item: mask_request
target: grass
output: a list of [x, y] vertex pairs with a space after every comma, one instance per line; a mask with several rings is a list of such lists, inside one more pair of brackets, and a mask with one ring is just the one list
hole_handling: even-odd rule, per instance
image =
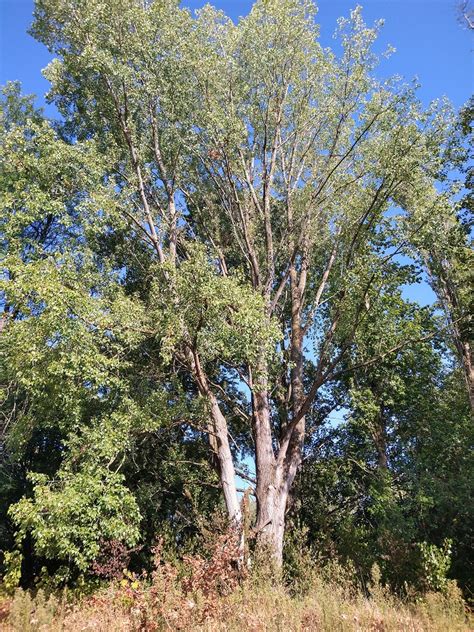
[[430, 593], [410, 604], [382, 591], [370, 597], [332, 582], [316, 578], [306, 595], [292, 596], [283, 585], [266, 582], [260, 585], [251, 577], [228, 593], [219, 595], [213, 591], [208, 592], [200, 588], [188, 593], [183, 592], [177, 583], [155, 578], [154, 583], [115, 582], [91, 596], [73, 600], [53, 595], [48, 598], [40, 590], [34, 598], [29, 592], [18, 590], [12, 599], [3, 603], [4, 620], [0, 627], [5, 632], [81, 632], [89, 630], [96, 632], [183, 630], [235, 632], [358, 631], [388, 632], [393, 631], [440, 632], [473, 630], [457, 590], [453, 589], [449, 595]]
[[148, 632], [188, 630], [203, 632], [350, 632], [354, 631], [389, 632], [466, 632], [474, 630], [473, 622], [455, 582], [447, 582], [443, 592], [413, 595], [411, 599], [397, 597], [380, 583], [380, 572], [373, 572], [370, 586], [363, 591], [354, 579], [354, 570], [335, 563], [319, 569], [305, 553], [299, 561], [299, 571], [285, 581], [277, 580], [266, 555], [256, 556], [251, 570], [236, 563], [239, 553], [239, 541], [234, 535], [224, 534], [214, 538], [207, 556], [186, 556], [179, 562], [170, 563], [162, 559], [162, 544], [156, 547], [153, 574], [139, 577], [124, 569], [122, 574], [88, 596], [71, 593], [39, 590], [34, 594], [18, 588], [13, 596], [0, 600], [0, 629], [5, 632]]

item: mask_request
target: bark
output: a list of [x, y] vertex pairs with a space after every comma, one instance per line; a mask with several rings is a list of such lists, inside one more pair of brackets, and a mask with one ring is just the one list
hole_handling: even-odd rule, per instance
[[292, 418], [295, 423], [291, 429], [284, 429], [283, 439], [280, 443], [277, 468], [278, 490], [278, 505], [276, 509], [275, 534], [276, 550], [275, 554], [280, 565], [282, 560], [283, 542], [285, 523], [285, 516], [292, 486], [298, 470], [301, 464], [305, 432], [305, 415], [296, 420], [305, 398], [303, 381], [304, 361], [303, 351], [304, 331], [302, 325], [302, 313], [304, 297], [306, 287], [307, 261], [304, 253], [299, 276], [293, 263], [290, 268], [291, 310], [291, 338], [290, 357], [292, 365], [290, 382], [291, 386], [291, 404]]
[[471, 347], [469, 342], [466, 341], [461, 343], [460, 350], [463, 362], [464, 371], [469, 398], [471, 409], [474, 413], [474, 368], [473, 364]]
[[[252, 401], [253, 405], [253, 416], [252, 420], [255, 449], [257, 514], [255, 528], [257, 540], [264, 543], [273, 550], [275, 509], [275, 502], [277, 494], [276, 467], [276, 461], [272, 443], [272, 433], [270, 415], [270, 410], [266, 376], [258, 375], [259, 382], [253, 393]], [[261, 364], [257, 370], [264, 370]]]
[[[283, 554], [283, 543], [285, 528], [285, 518], [292, 485], [301, 462], [301, 458], [304, 435], [304, 418], [295, 426], [284, 457], [279, 453], [279, 458], [275, 459], [273, 451], [268, 450], [269, 444], [263, 433], [256, 434], [257, 474], [257, 487], [256, 491], [257, 503], [257, 519], [255, 529], [257, 540], [263, 544], [269, 549], [277, 567], [281, 567]], [[256, 433], [262, 430], [259, 421], [256, 421]]]
[[219, 465], [219, 473], [227, 511], [230, 521], [236, 525], [240, 525], [242, 518], [240, 505], [237, 493], [236, 482], [236, 475], [233, 462], [233, 459], [228, 439], [227, 424], [226, 420], [220, 409], [217, 399], [213, 393], [209, 391], [207, 395], [211, 408], [211, 417], [213, 421]]
[[470, 342], [463, 336], [458, 323], [453, 321], [453, 329], [454, 341], [463, 369], [467, 392], [469, 399], [471, 410], [474, 413], [474, 369], [472, 357], [472, 351]]
[[281, 566], [282, 559], [286, 504], [287, 500], [282, 467], [278, 464], [273, 447], [270, 403], [268, 389], [268, 381], [266, 375], [266, 368], [262, 361], [257, 368], [257, 379], [254, 385], [252, 401], [253, 405], [253, 431], [255, 446], [256, 468], [256, 485], [257, 517], [254, 529], [257, 541], [269, 550], [277, 566]]
[[282, 563], [285, 526], [285, 517], [291, 488], [301, 462], [305, 429], [305, 417], [296, 418], [304, 399], [303, 370], [303, 343], [304, 335], [301, 320], [304, 293], [306, 285], [306, 262], [304, 257], [299, 276], [293, 262], [290, 267], [291, 301], [292, 305], [290, 355], [292, 365], [290, 381], [291, 387], [291, 409], [294, 422], [282, 427], [279, 447], [276, 457], [273, 449], [268, 391], [265, 379], [260, 383], [260, 387], [254, 394], [253, 400], [254, 408], [254, 436], [256, 449], [257, 499], [257, 517], [256, 528], [257, 538], [270, 548], [275, 563], [279, 568]]
[[271, 493], [267, 493], [259, 502], [259, 516], [268, 515], [266, 524], [258, 531], [256, 531], [257, 541], [266, 547], [270, 553], [273, 561], [277, 568], [281, 567], [283, 559], [283, 547], [285, 528], [285, 518], [288, 500], [287, 485], [281, 483], [281, 473], [275, 470], [275, 475], [273, 480]]
[[236, 480], [236, 474], [228, 437], [227, 422], [222, 412], [217, 398], [210, 387], [207, 377], [201, 365], [198, 354], [194, 351], [189, 350], [188, 360], [200, 393], [209, 402], [211, 423], [209, 429], [209, 436], [210, 444], [217, 458], [219, 475], [225, 501], [227, 513], [231, 522], [235, 525], [240, 525], [242, 520], [241, 508], [237, 493]]

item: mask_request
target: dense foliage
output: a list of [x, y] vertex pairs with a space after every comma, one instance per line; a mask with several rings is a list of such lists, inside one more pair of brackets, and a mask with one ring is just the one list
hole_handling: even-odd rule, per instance
[[[472, 103], [457, 115], [445, 100], [423, 107], [412, 84], [376, 78], [378, 24], [368, 28], [358, 7], [337, 25], [337, 53], [319, 46], [316, 8], [310, 0], [259, 0], [238, 25], [208, 5], [194, 17], [173, 0], [37, 0], [32, 33], [55, 57], [44, 73], [52, 84], [48, 97], [60, 113], [57, 121], [47, 120], [15, 82], [4, 87], [0, 103], [0, 218], [2, 251], [0, 525], [5, 583], [29, 585], [50, 575], [58, 585], [106, 575], [114, 554], [137, 570], [150, 569], [153, 545], [162, 537], [169, 555], [180, 556], [201, 546], [212, 521], [225, 511], [232, 527], [243, 531], [242, 552], [262, 543], [279, 565], [286, 554], [289, 578], [299, 573], [292, 563], [297, 547], [306, 546], [322, 564], [335, 558], [353, 564], [366, 583], [376, 562], [384, 581], [405, 592], [446, 589], [448, 576], [459, 580], [468, 596], [472, 586], [473, 375], [470, 325], [472, 252], [469, 248], [472, 174], [466, 168], [472, 148]], [[406, 288], [425, 279], [430, 283], [439, 301], [428, 308], [406, 298]]]

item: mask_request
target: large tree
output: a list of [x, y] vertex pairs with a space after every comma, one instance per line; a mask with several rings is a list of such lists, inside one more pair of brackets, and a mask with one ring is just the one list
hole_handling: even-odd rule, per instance
[[[78, 322], [74, 309], [66, 314], [76, 326], [103, 337], [101, 351], [118, 363], [120, 354], [104, 350], [108, 344], [132, 344], [144, 358], [154, 358], [155, 377], [138, 403], [149, 411], [157, 391], [175, 392], [172, 376], [178, 375], [185, 401], [202, 403], [206, 412], [200, 431], [208, 437], [230, 520], [240, 523], [241, 513], [236, 483], [239, 459], [250, 453], [255, 462], [256, 536], [270, 546], [280, 563], [288, 498], [301, 461], [304, 443], [322, 420], [314, 412], [327, 389], [352, 369], [350, 360], [360, 326], [373, 316], [370, 299], [384, 289], [392, 261], [406, 250], [414, 235], [441, 221], [449, 205], [435, 186], [452, 115], [443, 102], [423, 111], [412, 87], [394, 79], [379, 81], [374, 73], [378, 60], [373, 50], [380, 24], [365, 26], [359, 7], [337, 25], [338, 55], [319, 46], [315, 4], [307, 0], [258, 0], [247, 17], [236, 24], [208, 5], [194, 18], [173, 0], [37, 0], [32, 32], [56, 57], [45, 72], [52, 85], [49, 95], [63, 117], [57, 142], [73, 155], [85, 151], [95, 181], [77, 188], [87, 200], [87, 228], [74, 243], [75, 253], [84, 243], [97, 254], [97, 236], [89, 225], [99, 222], [101, 234], [116, 250], [105, 249], [83, 278], [84, 258], [73, 256], [76, 278], [99, 313], [86, 311]], [[370, 365], [409, 342], [405, 331], [394, 330], [391, 348], [374, 345], [372, 357], [363, 360]], [[13, 306], [21, 276], [13, 270], [7, 303]], [[40, 311], [56, 300], [56, 295], [40, 295]], [[135, 290], [123, 292], [121, 281], [135, 277]], [[64, 283], [64, 259], [55, 260]], [[99, 400], [105, 405], [110, 391], [101, 389]], [[68, 243], [58, 236], [57, 248], [60, 253]], [[84, 300], [70, 293], [67, 298], [72, 302]], [[130, 419], [125, 405], [120, 419]], [[62, 327], [60, 339], [72, 335]], [[105, 289], [114, 277], [113, 292]]]

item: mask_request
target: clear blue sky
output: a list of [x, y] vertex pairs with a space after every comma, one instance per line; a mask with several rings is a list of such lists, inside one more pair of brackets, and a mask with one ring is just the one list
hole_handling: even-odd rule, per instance
[[[380, 51], [391, 43], [398, 51], [388, 60], [384, 61], [378, 73], [382, 75], [399, 74], [410, 80], [416, 76], [421, 84], [420, 97], [426, 103], [435, 98], [446, 95], [458, 109], [474, 92], [474, 36], [457, 22], [456, 0], [360, 0], [366, 21], [370, 24], [379, 18], [385, 18], [385, 23], [380, 40]], [[49, 85], [41, 76], [41, 71], [50, 60], [49, 52], [26, 33], [31, 22], [34, 0], [0, 0], [0, 84], [17, 79], [21, 81], [25, 92], [37, 94], [39, 103], [44, 104], [43, 96]], [[333, 35], [338, 17], [347, 14], [357, 4], [357, 0], [320, 0], [318, 19], [321, 30], [321, 43], [325, 46], [334, 46]], [[212, 4], [222, 9], [235, 20], [248, 12], [252, 4], [252, 0], [215, 0]], [[427, 285], [423, 284], [407, 289], [406, 295], [422, 303], [431, 302], [433, 296]], [[195, 10], [205, 3], [201, 0], [184, 0], [183, 5]]]

